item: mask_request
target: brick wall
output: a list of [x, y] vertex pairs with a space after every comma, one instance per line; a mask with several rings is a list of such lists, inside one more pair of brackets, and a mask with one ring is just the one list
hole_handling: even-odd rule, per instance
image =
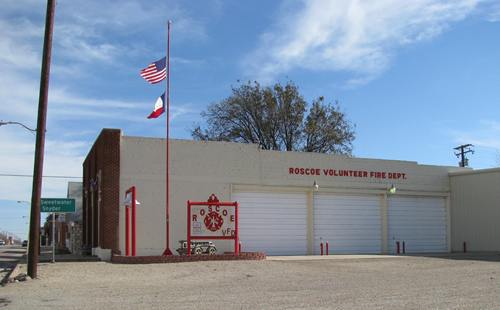
[[180, 256], [179, 255], [167, 256], [125, 256], [113, 255], [111, 259], [112, 263], [129, 264], [140, 264], [163, 263], [176, 263], [185, 262], [208, 261], [233, 260], [266, 260], [266, 254], [262, 252], [242, 252], [238, 255], [233, 254], [205, 255], [194, 255], [188, 256], [184, 255]]
[[83, 233], [82, 237], [83, 247], [88, 250], [92, 248], [99, 247], [105, 249], [111, 249], [113, 253], [119, 253], [119, 242], [118, 238], [119, 220], [119, 196], [120, 160], [120, 143], [121, 131], [117, 129], [103, 129], [88, 154], [83, 165], [83, 202], [82, 200]]

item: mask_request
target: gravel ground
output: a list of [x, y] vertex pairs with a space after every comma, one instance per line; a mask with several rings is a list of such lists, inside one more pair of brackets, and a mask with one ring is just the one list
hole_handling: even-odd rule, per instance
[[448, 259], [417, 257], [399, 258], [345, 259], [298, 261], [259, 261], [205, 262], [170, 264], [132, 265], [121, 265], [102, 262], [41, 264], [38, 271], [39, 279], [10, 284], [0, 289], [0, 308], [17, 309], [90, 309], [187, 309], [200, 308], [219, 309], [330, 309], [334, 308], [345, 309], [437, 309], [461, 308], [474, 309], [500, 309], [500, 261]]

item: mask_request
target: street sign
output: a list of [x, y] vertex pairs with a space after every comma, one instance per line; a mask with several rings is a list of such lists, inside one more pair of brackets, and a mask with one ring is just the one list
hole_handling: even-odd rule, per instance
[[75, 212], [75, 199], [61, 198], [41, 198], [41, 212], [62, 213], [68, 213]]

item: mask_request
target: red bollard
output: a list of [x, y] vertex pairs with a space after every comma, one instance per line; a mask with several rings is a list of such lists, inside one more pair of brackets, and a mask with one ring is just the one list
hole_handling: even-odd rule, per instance
[[323, 255], [323, 242], [321, 242], [320, 245], [320, 255]]
[[126, 256], [130, 256], [130, 209], [127, 205], [125, 208], [125, 254]]
[[405, 246], [405, 241], [403, 241], [402, 244], [402, 253], [405, 254], [406, 253]]
[[463, 243], [463, 252], [466, 253], [467, 252], [467, 248], [465, 240]]
[[329, 244], [327, 240], [326, 243], [326, 255], [329, 255]]
[[396, 254], [400, 254], [400, 242], [398, 241], [396, 241]]

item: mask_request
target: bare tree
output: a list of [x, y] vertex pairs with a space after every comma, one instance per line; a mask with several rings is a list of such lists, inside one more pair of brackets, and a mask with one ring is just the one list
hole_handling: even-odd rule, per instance
[[350, 155], [352, 151], [352, 142], [355, 138], [354, 127], [340, 110], [338, 104], [332, 105], [324, 103], [324, 98], [320, 97], [312, 103], [308, 114], [306, 115], [307, 103], [300, 94], [296, 85], [289, 81], [285, 86], [278, 83], [271, 87], [262, 87], [258, 82], [248, 83], [232, 88], [232, 95], [219, 102], [211, 104], [206, 111], [200, 113], [206, 122], [205, 128], [198, 126], [192, 130], [192, 135], [195, 140], [228, 141], [260, 144], [262, 149], [277, 150], [314, 152], [346, 154]]

